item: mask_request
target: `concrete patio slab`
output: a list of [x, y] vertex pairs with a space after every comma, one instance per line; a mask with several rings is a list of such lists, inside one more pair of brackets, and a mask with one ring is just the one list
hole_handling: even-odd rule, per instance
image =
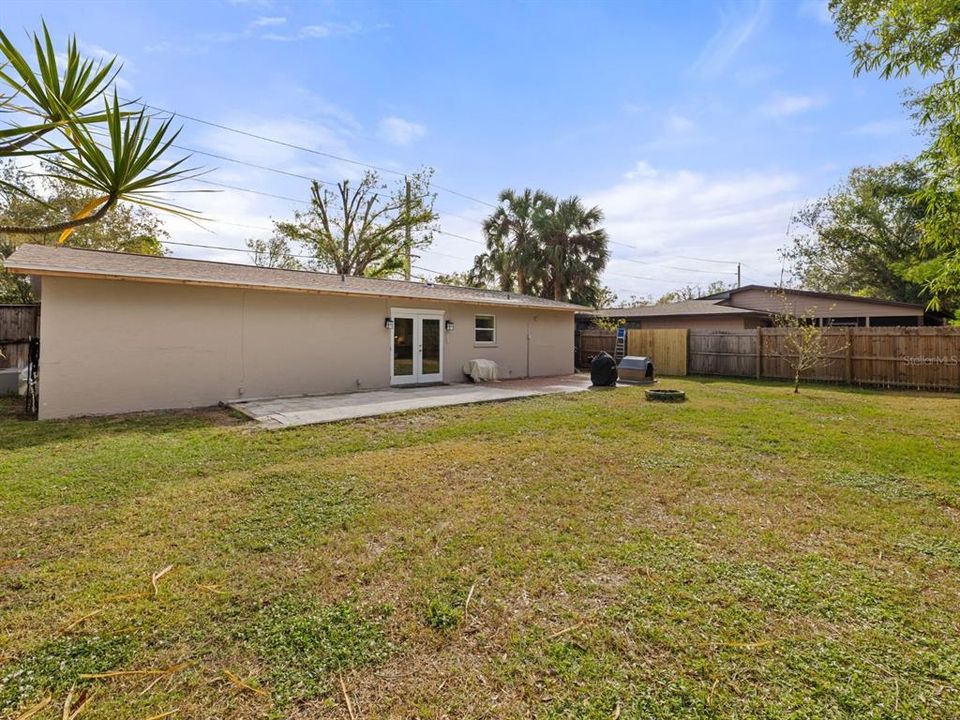
[[467, 404], [502, 401], [549, 394], [580, 392], [589, 389], [590, 379], [588, 375], [567, 376], [511, 380], [481, 384], [468, 383], [438, 386], [410, 388], [396, 388], [337, 395], [305, 396], [232, 402], [228, 406], [255, 420], [264, 428], [273, 429], [346, 420], [421, 409]]

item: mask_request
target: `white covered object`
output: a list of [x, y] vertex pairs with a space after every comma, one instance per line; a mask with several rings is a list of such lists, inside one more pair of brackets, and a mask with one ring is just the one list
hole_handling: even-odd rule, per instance
[[498, 370], [497, 365], [494, 361], [482, 359], [474, 359], [466, 362], [463, 367], [463, 372], [475, 382], [494, 381], [498, 380]]

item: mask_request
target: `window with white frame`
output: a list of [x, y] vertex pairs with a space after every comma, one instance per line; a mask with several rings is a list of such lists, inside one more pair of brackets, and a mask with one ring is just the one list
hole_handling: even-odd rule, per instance
[[495, 316], [491, 315], [475, 315], [475, 344], [485, 344], [490, 345], [495, 343], [496, 337], [496, 331]]

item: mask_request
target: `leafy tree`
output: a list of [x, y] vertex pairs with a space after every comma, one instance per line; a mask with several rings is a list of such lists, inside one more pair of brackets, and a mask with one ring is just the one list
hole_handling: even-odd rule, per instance
[[798, 393], [802, 374], [808, 370], [834, 362], [839, 354], [847, 350], [847, 345], [835, 348], [832, 354], [828, 353], [827, 341], [822, 329], [816, 325], [814, 309], [799, 315], [794, 313], [793, 306], [784, 293], [780, 293], [783, 310], [773, 316], [773, 326], [783, 331], [783, 351], [780, 356], [794, 372], [794, 394]]
[[488, 288], [484, 283], [474, 276], [473, 271], [458, 271], [449, 273], [437, 274], [433, 280], [436, 284], [483, 289]]
[[314, 181], [311, 186], [312, 200], [310, 210], [296, 212], [293, 221], [275, 222], [277, 237], [303, 245], [315, 258], [310, 262], [314, 269], [352, 276], [383, 277], [398, 274], [404, 270], [409, 230], [411, 250], [430, 245], [436, 214], [433, 209], [434, 195], [429, 191], [432, 171], [428, 169], [413, 175], [409, 180], [409, 193], [404, 182], [391, 189], [381, 181], [377, 172], [367, 172], [355, 188], [348, 180], [338, 183], [335, 192]]
[[[821, 291], [864, 295], [896, 301], [927, 304], [932, 298], [925, 281], [916, 278], [917, 268], [938, 259], [938, 252], [922, 239], [927, 207], [920, 192], [926, 181], [926, 174], [915, 162], [899, 162], [887, 166], [855, 168], [846, 183], [826, 196], [802, 208], [793, 219], [794, 226], [799, 228], [792, 238], [792, 245], [780, 252], [803, 287]], [[942, 297], [943, 308], [956, 306], [956, 294]]]
[[596, 316], [591, 319], [592, 324], [599, 329], [609, 332], [616, 332], [619, 328], [624, 326], [626, 322], [624, 318], [617, 318]]
[[883, 78], [900, 77], [916, 74], [930, 82], [926, 87], [908, 93], [906, 102], [921, 132], [927, 134], [929, 145], [919, 158], [927, 179], [919, 195], [925, 205], [924, 241], [934, 248], [937, 258], [913, 274], [914, 280], [925, 280], [932, 294], [931, 307], [941, 308], [944, 296], [960, 291], [960, 111], [960, 73], [960, 4], [955, 0], [830, 0], [839, 39], [852, 45], [852, 57], [855, 73], [877, 71]]
[[299, 270], [304, 267], [293, 253], [287, 240], [280, 236], [274, 236], [267, 240], [257, 239], [248, 239], [246, 243], [254, 265], [261, 267], [290, 270]]
[[596, 295], [594, 306], [597, 309], [617, 307], [620, 302], [620, 300], [616, 293], [607, 286], [601, 286]]
[[544, 192], [526, 189], [521, 192], [506, 189], [499, 195], [500, 205], [483, 224], [488, 251], [476, 257], [471, 274], [477, 281], [491, 284], [502, 290], [597, 306], [610, 298], [598, 279], [609, 258], [607, 233], [601, 226], [603, 215], [599, 207], [585, 208], [578, 197], [559, 200]]
[[656, 299], [655, 304], [664, 304], [698, 299], [707, 296], [723, 292], [733, 288], [734, 284], [719, 280], [710, 282], [707, 286], [696, 285], [687, 285], [679, 289], [668, 292]]
[[[0, 224], [39, 227], [55, 223], [58, 218], [75, 215], [89, 205], [96, 193], [58, 178], [31, 177], [8, 161], [0, 166]], [[164, 254], [162, 242], [168, 237], [160, 218], [145, 207], [120, 202], [96, 224], [88, 224], [77, 228], [62, 244], [72, 247], [156, 255]], [[0, 273], [0, 302], [30, 302], [34, 299], [28, 281], [4, 271]], [[20, 243], [28, 240], [33, 243], [54, 244], [59, 241], [59, 232], [49, 232], [45, 234], [4, 234], [0, 240], [0, 257], [8, 257]]]
[[[67, 215], [44, 216], [37, 224], [23, 221], [4, 221], [0, 226], [0, 234], [19, 236], [45, 236], [56, 232], [64, 240], [78, 227], [99, 222], [121, 201], [192, 217], [192, 212], [159, 196], [163, 187], [192, 175], [193, 171], [183, 167], [186, 157], [156, 169], [152, 168], [168, 151], [180, 131], [171, 131], [172, 117], [156, 126], [147, 116], [145, 109], [134, 113], [122, 106], [114, 89], [111, 99], [108, 91], [120, 69], [115, 58], [100, 64], [80, 56], [75, 37], [68, 41], [64, 59], [60, 61], [45, 23], [40, 36], [34, 33], [32, 47], [35, 54], [33, 66], [1, 29], [0, 41], [0, 158], [44, 158], [48, 176], [91, 192], [88, 203]], [[5, 190], [33, 199], [28, 188], [4, 181]], [[89, 106], [102, 99], [103, 111], [90, 111]]]

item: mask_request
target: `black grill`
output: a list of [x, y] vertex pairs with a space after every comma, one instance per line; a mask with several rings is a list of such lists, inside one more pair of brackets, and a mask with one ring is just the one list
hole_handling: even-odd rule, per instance
[[605, 352], [599, 352], [591, 361], [591, 377], [592, 385], [596, 387], [611, 387], [616, 385], [618, 376], [616, 363], [612, 356]]

